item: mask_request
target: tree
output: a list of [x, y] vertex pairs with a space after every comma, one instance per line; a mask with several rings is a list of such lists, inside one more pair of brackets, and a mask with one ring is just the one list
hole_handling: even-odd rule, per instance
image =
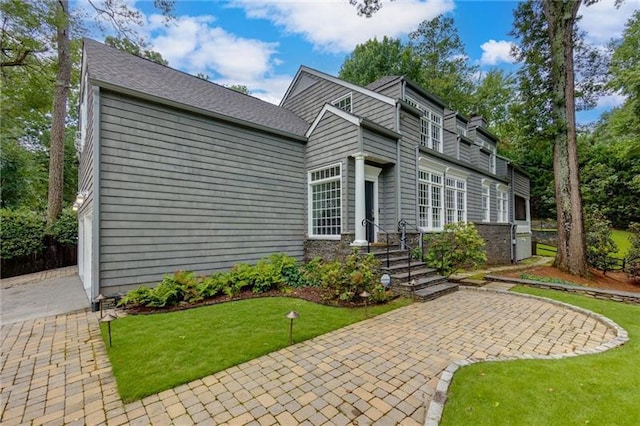
[[521, 45], [518, 57], [524, 60], [524, 73], [534, 77], [528, 87], [534, 94], [533, 98], [538, 104], [543, 120], [535, 130], [544, 133], [553, 144], [554, 196], [555, 194], [558, 235], [558, 249], [554, 265], [560, 269], [575, 275], [584, 276], [588, 275], [579, 171], [576, 124], [575, 120], [576, 100], [574, 58], [574, 46], [576, 42], [576, 23], [581, 0], [543, 0], [539, 2], [530, 0], [519, 5], [514, 16], [514, 33], [520, 37]]
[[[3, 0], [0, 4], [2, 15], [2, 31], [0, 35], [3, 117], [2, 136], [9, 135], [22, 145], [32, 144], [31, 151], [36, 154], [49, 151], [49, 183], [47, 213], [48, 221], [52, 222], [61, 213], [64, 194], [69, 182], [74, 182], [76, 177], [66, 180], [64, 170], [69, 165], [65, 158], [75, 161], [73, 156], [65, 155], [64, 145], [72, 142], [72, 130], [75, 125], [74, 109], [68, 111], [69, 96], [77, 96], [78, 90], [69, 90], [77, 84], [74, 76], [79, 68], [79, 43], [71, 39], [83, 31], [79, 17], [69, 9], [69, 0], [47, 0], [36, 2], [24, 2], [20, 0]], [[127, 6], [126, 0], [107, 0], [103, 2], [89, 2], [96, 14], [96, 21], [101, 25], [108, 23], [116, 32], [121, 43], [139, 39], [136, 35], [135, 26], [141, 23], [141, 14]], [[169, 19], [173, 0], [155, 0], [154, 4]], [[50, 99], [49, 108], [43, 108], [42, 103], [46, 99]], [[5, 123], [5, 110], [10, 113]], [[42, 99], [40, 103], [34, 101], [38, 96]], [[38, 105], [34, 110], [28, 105]]]
[[232, 84], [234, 85], [226, 86], [230, 89], [239, 93], [245, 94], [247, 95], [251, 95], [251, 93], [247, 86], [246, 85]]
[[55, 23], [57, 35], [56, 39], [57, 49], [57, 70], [55, 83], [49, 156], [49, 183], [47, 209], [47, 224], [52, 225], [61, 213], [62, 207], [64, 184], [64, 144], [68, 94], [71, 83], [71, 58], [69, 30], [69, 6], [67, 0], [58, 0], [56, 6]]
[[417, 82], [422, 82], [422, 61], [415, 53], [411, 47], [402, 44], [400, 40], [385, 36], [380, 42], [375, 38], [364, 43], [357, 45], [352, 53], [348, 55], [341, 67], [339, 74], [340, 78], [362, 86], [366, 85], [384, 76], [403, 75]]
[[416, 30], [409, 34], [412, 49], [421, 60], [422, 76], [418, 83], [444, 100], [449, 105], [461, 112], [473, 113], [469, 95], [474, 92], [473, 76], [479, 69], [469, 64], [469, 60], [462, 42], [455, 27], [453, 18], [441, 15], [436, 18], [423, 21]]
[[627, 95], [632, 109], [635, 111], [636, 117], [640, 117], [640, 9], [629, 20], [624, 31], [623, 36], [620, 41], [612, 43], [613, 53], [610, 65], [610, 72], [612, 76], [610, 87]]
[[505, 73], [503, 70], [495, 68], [487, 71], [477, 83], [473, 92], [470, 96], [471, 100], [469, 110], [481, 116], [487, 120], [490, 129], [494, 131], [500, 137], [504, 136], [507, 137], [509, 133], [505, 128], [510, 120], [511, 108], [516, 92], [516, 81], [513, 75]]

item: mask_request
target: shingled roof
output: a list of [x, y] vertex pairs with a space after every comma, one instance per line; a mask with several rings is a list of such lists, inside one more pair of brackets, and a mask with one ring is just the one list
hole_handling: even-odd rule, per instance
[[367, 85], [366, 88], [370, 90], [376, 91], [377, 89], [382, 87], [396, 80], [401, 80], [403, 76], [384, 76], [379, 79]]
[[105, 45], [90, 39], [84, 39], [85, 59], [89, 78], [96, 84], [125, 89], [131, 91], [195, 108], [234, 119], [303, 137], [310, 124], [286, 109], [199, 78], [174, 69]]

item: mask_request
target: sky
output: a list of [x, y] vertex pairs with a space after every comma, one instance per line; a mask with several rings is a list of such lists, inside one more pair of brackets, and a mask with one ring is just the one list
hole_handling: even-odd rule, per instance
[[[409, 32], [415, 30], [421, 22], [444, 14], [453, 18], [470, 60], [484, 71], [494, 67], [515, 71], [518, 65], [509, 53], [514, 39], [509, 34], [512, 28], [512, 13], [518, 2], [511, 1], [407, 0], [383, 1], [383, 7], [371, 18], [360, 17], [348, 0], [266, 1], [250, 0], [218, 1], [213, 0], [176, 0], [175, 19], [167, 27], [151, 1], [125, 0], [142, 13], [145, 25], [142, 30], [153, 48], [169, 61], [170, 66], [192, 74], [205, 73], [214, 82], [227, 85], [236, 84], [247, 86], [254, 96], [278, 104], [301, 64], [336, 76], [346, 57], [357, 45], [375, 37], [389, 36], [406, 40]], [[614, 0], [601, 0], [593, 6], [581, 8], [580, 28], [585, 31], [590, 42], [600, 46], [621, 35], [625, 24], [635, 10], [640, 9], [640, 0], [626, 0], [619, 9], [614, 6]], [[624, 98], [616, 94], [601, 98], [596, 109], [578, 113], [578, 122], [585, 123], [596, 120], [602, 112], [622, 103]]]

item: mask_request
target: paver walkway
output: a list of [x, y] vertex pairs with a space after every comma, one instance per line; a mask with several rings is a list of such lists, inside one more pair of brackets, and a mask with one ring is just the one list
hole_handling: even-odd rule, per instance
[[490, 291], [462, 290], [431, 302], [414, 304], [330, 333], [133, 403], [125, 405], [119, 399], [104, 345], [100, 338], [96, 314], [85, 312], [14, 323], [2, 327], [2, 424], [129, 424], [180, 425], [195, 424], [305, 425], [336, 424], [416, 425], [424, 423], [426, 407], [433, 395], [441, 373], [451, 363], [460, 359], [531, 355], [567, 354], [597, 348], [615, 338], [617, 332], [598, 318], [541, 300]]

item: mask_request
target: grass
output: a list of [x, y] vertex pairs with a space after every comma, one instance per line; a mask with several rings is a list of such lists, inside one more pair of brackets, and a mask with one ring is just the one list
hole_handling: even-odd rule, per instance
[[615, 257], [624, 258], [628, 253], [631, 247], [631, 243], [629, 238], [632, 234], [630, 232], [619, 230], [611, 230], [612, 238], [617, 246], [619, 251]]
[[[306, 340], [364, 319], [364, 308], [340, 308], [321, 305], [294, 298], [282, 297], [272, 297], [246, 300], [168, 313], [128, 316], [111, 323], [113, 347], [107, 348], [120, 395], [126, 403], [206, 376], [287, 346], [289, 337], [289, 321], [285, 316], [289, 311], [296, 310], [301, 316], [295, 321], [293, 330], [294, 342]], [[368, 310], [371, 317], [411, 303], [409, 299], [399, 298], [385, 305], [370, 306]], [[102, 327], [103, 340], [108, 341], [105, 323]]]
[[520, 278], [523, 279], [530, 280], [547, 283], [551, 283], [569, 285], [580, 286], [581, 284], [576, 283], [553, 277], [546, 277], [535, 275], [523, 273], [524, 274], [520, 274]]
[[640, 306], [604, 301], [557, 291], [517, 287], [515, 291], [548, 297], [582, 307], [604, 315], [613, 320], [627, 330], [631, 340], [623, 346], [600, 354], [553, 361], [529, 360], [474, 364], [458, 371], [455, 375], [441, 425], [635, 425], [640, 424], [640, 413], [638, 395], [640, 387]]

